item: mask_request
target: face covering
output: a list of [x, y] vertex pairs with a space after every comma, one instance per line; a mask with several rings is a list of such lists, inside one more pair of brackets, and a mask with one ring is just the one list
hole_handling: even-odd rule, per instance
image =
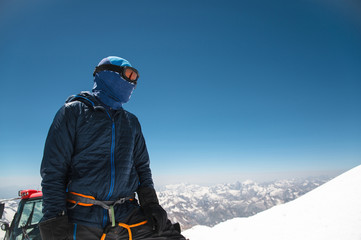
[[94, 95], [100, 99], [100, 101], [112, 109], [117, 110], [121, 108], [123, 104], [128, 102], [135, 87], [135, 85], [123, 79], [118, 73], [110, 71], [103, 71], [96, 74], [94, 80], [94, 85], [92, 91]]
[[[135, 85], [123, 79], [119, 73], [111, 71], [102, 71], [95, 74], [94, 81], [94, 85], [92, 91], [95, 96], [99, 98], [101, 102], [112, 109], [117, 110], [121, 108], [124, 103], [128, 102], [135, 87]], [[127, 66], [131, 67], [130, 63], [126, 60], [122, 58], [114, 56], [110, 56], [101, 60], [98, 65], [109, 64], [120, 66]]]

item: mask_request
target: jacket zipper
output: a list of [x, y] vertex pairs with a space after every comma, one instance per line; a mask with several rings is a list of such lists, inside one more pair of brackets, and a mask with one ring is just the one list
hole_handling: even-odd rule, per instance
[[[115, 139], [115, 124], [114, 120], [110, 115], [108, 111], [106, 111], [108, 115], [112, 122], [112, 134], [111, 153], [111, 182], [109, 192], [105, 200], [109, 200], [114, 190], [115, 174], [114, 157]], [[108, 212], [105, 208], [104, 210], [103, 225], [104, 228], [107, 224], [108, 218]]]
[[[109, 200], [112, 195], [114, 190], [115, 174], [114, 157], [115, 139], [115, 125], [114, 118], [112, 118], [108, 111], [105, 109], [106, 112], [108, 116], [112, 122], [112, 134], [111, 153], [111, 183], [109, 192], [107, 197], [106, 200]], [[103, 227], [104, 229], [107, 224], [108, 218], [108, 211], [104, 209], [103, 215]], [[87, 98], [82, 96], [76, 95], [76, 97], [82, 98], [88, 101], [92, 104], [93, 108], [95, 106], [94, 102], [93, 102]]]

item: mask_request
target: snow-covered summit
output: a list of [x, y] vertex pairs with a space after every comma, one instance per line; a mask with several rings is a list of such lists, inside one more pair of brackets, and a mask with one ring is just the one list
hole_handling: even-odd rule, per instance
[[248, 218], [236, 218], [217, 225], [212, 228], [204, 226], [197, 226], [184, 232], [185, 236], [192, 240], [232, 239], [253, 240], [264, 240], [262, 239], [274, 240], [361, 240], [361, 165], [341, 175], [321, 186], [297, 199], [288, 203], [274, 207], [256, 215]]

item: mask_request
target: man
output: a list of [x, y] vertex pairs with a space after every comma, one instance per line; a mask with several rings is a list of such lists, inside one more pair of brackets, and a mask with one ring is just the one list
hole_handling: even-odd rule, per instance
[[[138, 119], [132, 114], [124, 110], [122, 106], [128, 101], [138, 82], [139, 74], [137, 70], [131, 67], [129, 62], [123, 58], [111, 56], [100, 61], [94, 72], [94, 86], [91, 93], [85, 92], [69, 97], [64, 106], [58, 111], [50, 128], [45, 146], [41, 170], [43, 194], [43, 218], [40, 224], [41, 235], [43, 240], [62, 239], [96, 240], [103, 239], [175, 239], [184, 240], [178, 224], [171, 224], [164, 209], [160, 206], [154, 188], [149, 162], [149, 158], [145, 142]], [[135, 197], [135, 191], [138, 196], [140, 207]]]

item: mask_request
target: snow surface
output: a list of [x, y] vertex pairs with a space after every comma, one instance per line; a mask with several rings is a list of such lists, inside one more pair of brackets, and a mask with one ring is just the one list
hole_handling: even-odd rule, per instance
[[[0, 202], [5, 202], [5, 207], [3, 215], [3, 219], [2, 217], [1, 220], [0, 225], [1, 223], [2, 222], [6, 222], [10, 224], [17, 210], [18, 202], [18, 200], [10, 200], [2, 199]], [[4, 239], [3, 238], [5, 234], [5, 231], [0, 230], [0, 239]]]
[[217, 240], [221, 239], [234, 240], [322, 240], [361, 240], [361, 165], [360, 165], [295, 200], [282, 205], [277, 206], [248, 218], [237, 218], [218, 224], [212, 228], [204, 226], [196, 226], [182, 233], [191, 240]]

